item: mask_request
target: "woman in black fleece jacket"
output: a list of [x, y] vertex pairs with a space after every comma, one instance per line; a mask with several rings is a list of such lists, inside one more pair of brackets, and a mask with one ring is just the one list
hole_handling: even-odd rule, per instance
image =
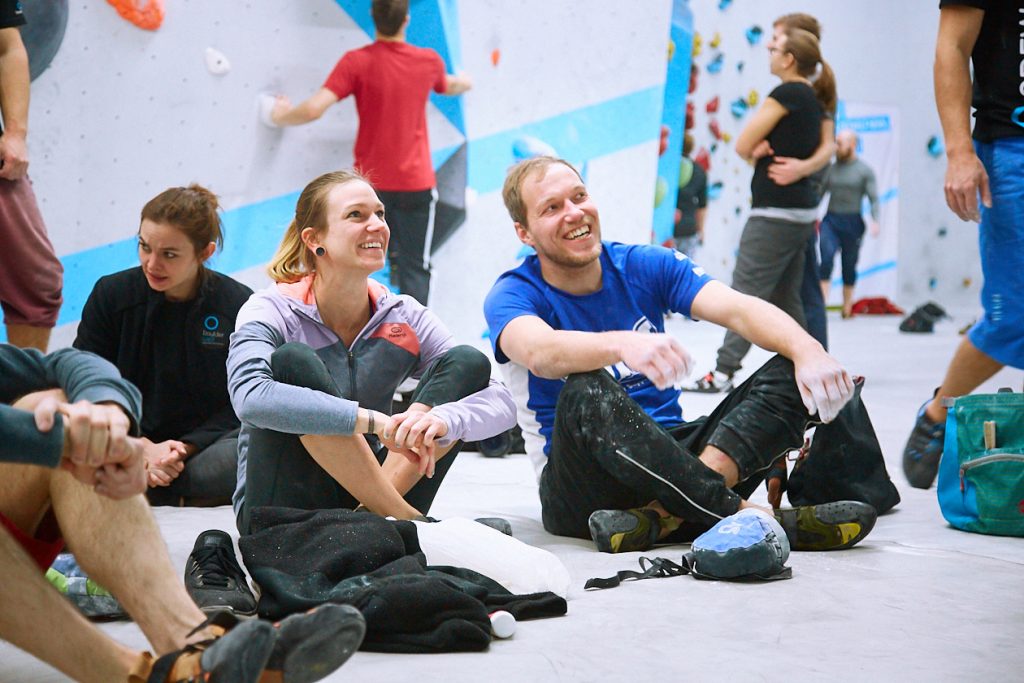
[[142, 430], [149, 477], [149, 500], [156, 505], [216, 505], [228, 503], [235, 484], [239, 422], [228, 400], [225, 366], [228, 344], [238, 310], [252, 292], [248, 287], [203, 265], [223, 243], [217, 198], [208, 190], [195, 184], [166, 190], [144, 206], [137, 238], [140, 266], [100, 278], [84, 308], [74, 347], [94, 352], [115, 364], [125, 378], [137, 385], [143, 394]]

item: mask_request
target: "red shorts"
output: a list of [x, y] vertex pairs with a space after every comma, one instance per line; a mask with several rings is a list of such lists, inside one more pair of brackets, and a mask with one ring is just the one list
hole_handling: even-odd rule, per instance
[[45, 540], [30, 537], [23, 532], [12, 522], [2, 514], [0, 514], [0, 523], [9, 531], [12, 536], [32, 558], [44, 572], [50, 567], [57, 556], [63, 549], [65, 544], [63, 538], [59, 536], [55, 539]]
[[3, 311], [4, 323], [49, 328], [54, 327], [62, 301], [62, 284], [63, 268], [49, 240], [29, 179], [25, 177], [17, 181], [0, 180], [0, 242], [3, 246], [0, 256], [0, 307]]

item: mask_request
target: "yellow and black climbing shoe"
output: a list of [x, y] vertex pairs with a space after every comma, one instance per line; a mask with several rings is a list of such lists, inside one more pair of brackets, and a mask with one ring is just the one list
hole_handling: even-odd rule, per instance
[[785, 531], [793, 550], [836, 550], [850, 548], [865, 538], [872, 529], [877, 518], [877, 512], [871, 505], [857, 501], [839, 501], [810, 506], [774, 510], [775, 516]]

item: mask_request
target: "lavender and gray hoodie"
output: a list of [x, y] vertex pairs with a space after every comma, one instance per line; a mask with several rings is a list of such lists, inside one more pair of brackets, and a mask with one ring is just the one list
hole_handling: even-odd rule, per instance
[[[369, 321], [348, 348], [322, 320], [314, 299], [311, 275], [296, 283], [272, 285], [254, 294], [239, 310], [227, 360], [228, 386], [232, 404], [242, 423], [239, 445], [237, 484], [233, 502], [236, 514], [244, 496], [249, 429], [258, 428], [293, 434], [353, 434], [358, 406], [389, 413], [396, 388], [408, 377], [420, 378], [432, 362], [452, 347], [452, 336], [435, 315], [409, 296], [395, 295], [377, 282], [368, 279], [368, 291], [375, 308]], [[456, 440], [480, 440], [507, 430], [515, 424], [515, 408], [511, 394], [503, 384], [493, 380], [488, 387], [457, 402], [435, 406], [432, 411], [448, 425], [448, 433], [439, 443], [443, 446]], [[277, 348], [290, 341], [308, 344], [323, 360], [344, 399], [314, 390], [276, 382], [271, 374], [270, 357]]]

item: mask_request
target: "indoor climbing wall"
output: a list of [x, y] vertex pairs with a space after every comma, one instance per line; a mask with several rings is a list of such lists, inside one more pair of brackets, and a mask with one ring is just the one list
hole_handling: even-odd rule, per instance
[[[303, 185], [322, 172], [350, 165], [357, 121], [352, 99], [333, 106], [321, 120], [306, 126], [278, 131], [260, 123], [257, 104], [260, 93], [284, 93], [297, 102], [318, 89], [341, 54], [372, 40], [368, 0], [298, 0], [282, 3], [193, 0], [117, 0], [77, 3], [26, 0], [32, 21], [34, 4], [50, 13], [47, 24], [64, 30], [33, 50], [51, 61], [33, 82], [30, 127], [31, 173], [51, 238], [65, 266], [65, 303], [54, 345], [68, 344], [88, 293], [99, 276], [136, 264], [134, 237], [142, 204], [164, 188], [198, 181], [218, 193], [225, 208], [226, 246], [212, 266], [259, 287], [266, 281], [260, 269], [276, 248]], [[474, 89], [460, 98], [432, 98], [427, 115], [442, 201], [431, 302], [459, 338], [484, 344], [483, 297], [498, 274], [524, 256], [501, 202], [500, 189], [508, 165], [539, 152], [554, 152], [579, 165], [601, 209], [606, 238], [645, 243], [650, 240], [672, 0], [645, 2], [642, 8], [615, 0], [594, 0], [580, 13], [577, 6], [540, 0], [412, 0], [409, 42], [438, 49], [452, 72], [464, 72], [473, 79]]]
[[731, 144], [751, 113], [778, 82], [769, 72], [766, 45], [775, 18], [788, 12], [814, 12], [823, 25], [823, 54], [836, 73], [840, 100], [839, 127], [848, 126], [861, 133], [862, 154], [878, 174], [882, 208], [882, 233], [878, 239], [866, 238], [862, 254], [860, 295], [884, 294], [911, 305], [932, 298], [950, 308], [976, 308], [980, 279], [976, 227], [960, 221], [946, 208], [942, 188], [945, 166], [941, 148], [941, 130], [933, 102], [931, 69], [938, 18], [937, 6], [869, 0], [859, 3], [804, 3], [782, 0], [692, 0], [697, 88], [691, 96], [697, 152], [709, 165], [710, 195], [706, 248], [697, 259], [718, 277], [730, 279], [738, 238], [749, 209], [750, 167], [736, 155]]

